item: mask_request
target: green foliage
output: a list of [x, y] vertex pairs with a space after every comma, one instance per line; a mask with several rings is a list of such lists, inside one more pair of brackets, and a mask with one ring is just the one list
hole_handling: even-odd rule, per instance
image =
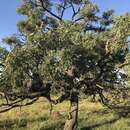
[[85, 7], [81, 9], [79, 14], [83, 17], [84, 17], [84, 18], [86, 22], [93, 21], [97, 21], [98, 19], [98, 18], [95, 14], [99, 12], [98, 6], [95, 4], [90, 3], [92, 2], [88, 2], [85, 6]]
[[17, 46], [21, 44], [21, 42], [17, 37], [16, 35], [12, 35], [12, 36], [4, 38], [3, 41], [5, 43], [11, 46]]

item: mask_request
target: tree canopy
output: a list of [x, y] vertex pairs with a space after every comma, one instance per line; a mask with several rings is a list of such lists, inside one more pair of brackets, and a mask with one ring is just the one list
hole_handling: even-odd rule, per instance
[[[18, 22], [17, 25], [19, 33], [3, 39], [3, 42], [10, 46], [11, 50], [8, 50], [1, 48], [0, 53], [1, 66], [0, 85], [0, 90], [7, 100], [6, 109], [10, 109], [15, 104], [28, 98], [32, 100], [27, 104], [32, 103], [42, 96], [47, 98], [50, 103], [56, 104], [69, 99], [72, 105], [78, 104], [78, 96], [82, 93], [88, 95], [99, 94], [102, 103], [106, 104], [106, 98], [103, 94], [103, 92], [109, 92], [122, 93], [129, 84], [125, 82], [129, 79], [129, 75], [120, 71], [125, 65], [129, 66], [130, 58], [129, 53], [130, 17], [129, 13], [117, 17], [112, 9], [101, 13], [98, 6], [90, 1], [86, 0], [59, 0], [54, 1], [44, 0], [24, 0], [21, 6], [16, 9], [19, 14], [25, 15], [25, 19]], [[56, 91], [60, 97], [54, 101], [51, 97], [51, 92]], [[65, 130], [77, 130], [73, 123], [70, 129], [65, 128]], [[71, 111], [72, 117], [74, 116], [73, 109]], [[67, 19], [64, 14], [69, 14]]]

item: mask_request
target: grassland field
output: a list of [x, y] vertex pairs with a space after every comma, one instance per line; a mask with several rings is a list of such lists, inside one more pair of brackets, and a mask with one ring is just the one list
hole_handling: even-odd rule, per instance
[[[44, 98], [40, 98], [37, 102], [29, 106], [27, 106], [20, 108], [15, 108], [7, 112], [3, 113], [0, 114], [0, 130], [63, 130], [63, 127], [66, 119], [68, 115], [69, 106], [69, 102], [67, 101], [64, 102], [53, 107], [53, 110], [51, 116], [49, 111], [50, 107], [49, 103]], [[79, 111], [78, 126], [78, 130], [130, 130], [130, 116], [129, 111], [130, 113], [130, 108], [129, 106], [125, 107], [120, 108], [122, 109], [117, 110], [113, 110], [109, 109], [101, 104], [100, 102], [91, 102], [87, 99], [81, 99], [79, 103]]]

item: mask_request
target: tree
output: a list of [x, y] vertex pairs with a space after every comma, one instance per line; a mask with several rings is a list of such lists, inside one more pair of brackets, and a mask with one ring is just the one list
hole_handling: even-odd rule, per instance
[[[115, 92], [122, 93], [126, 86], [122, 83], [127, 79], [127, 75], [122, 75], [119, 71], [123, 66], [129, 64], [128, 55], [128, 47], [130, 31], [129, 29], [130, 25], [130, 14], [127, 13], [121, 16], [115, 16], [113, 10], [109, 10], [99, 14], [99, 7], [88, 0], [61, 0], [57, 1], [41, 0], [23, 0], [23, 4], [16, 9], [18, 13], [26, 16], [24, 20], [18, 22], [17, 26], [18, 26], [19, 33], [6, 38], [2, 40], [12, 48], [2, 59], [3, 63], [3, 67], [0, 80], [1, 86], [1, 93], [6, 99], [7, 103], [1, 104], [5, 107], [0, 111], [3, 112], [11, 109], [20, 106], [18, 103], [29, 98], [31, 101], [24, 105], [28, 105], [33, 103], [40, 97], [46, 97], [51, 104], [61, 103], [65, 100], [70, 100], [70, 107], [69, 118], [65, 124], [64, 130], [77, 130], [78, 106], [78, 100], [81, 93], [92, 95], [99, 94], [102, 103], [106, 105], [108, 101], [103, 93], [106, 92], [110, 93]], [[60, 95], [58, 99], [54, 100], [51, 97], [51, 91], [55, 91]], [[70, 14], [68, 19], [65, 16], [66, 12]], [[118, 78], [120, 74], [121, 78]]]

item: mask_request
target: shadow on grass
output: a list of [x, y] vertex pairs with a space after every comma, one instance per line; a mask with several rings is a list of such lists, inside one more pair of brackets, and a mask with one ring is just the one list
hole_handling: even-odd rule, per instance
[[[0, 130], [12, 130], [13, 128], [17, 128], [17, 130], [20, 129], [20, 130], [22, 129], [26, 130], [27, 128], [27, 124], [30, 123], [35, 123], [35, 121], [37, 122], [41, 122], [48, 121], [49, 117], [38, 117], [40, 118], [32, 119], [34, 118], [30, 119], [25, 118], [12, 120], [10, 119], [11, 120], [6, 120], [0, 121]], [[44, 126], [38, 129], [41, 130], [62, 130], [62, 129], [64, 125], [64, 121], [61, 119], [62, 120], [58, 120], [50, 125], [48, 123], [48, 126], [44, 127], [46, 126]]]
[[[6, 120], [0, 121], [0, 130], [11, 130], [13, 128], [17, 127], [17, 129], [18, 129], [22, 128], [26, 130], [27, 129], [27, 125], [28, 123], [32, 123], [36, 121], [41, 122], [46, 121], [50, 118], [48, 117], [38, 117], [40, 118], [32, 119], [34, 118], [30, 119], [23, 118], [19, 120], [15, 119], [16, 120]], [[130, 110], [130, 106], [116, 106], [114, 107], [113, 108], [113, 109], [116, 115], [116, 116], [112, 118], [114, 119], [110, 119], [106, 121], [104, 121], [97, 123], [93, 124], [89, 126], [82, 127], [80, 130], [93, 130], [95, 128], [108, 124], [112, 124], [119, 120], [123, 117], [123, 118], [127, 118], [129, 116]], [[44, 126], [42, 126], [38, 129], [41, 130], [63, 130], [64, 122], [64, 120], [60, 119], [62, 120], [58, 120], [50, 125]], [[110, 111], [108, 109], [104, 109], [106, 110], [102, 110], [97, 112], [96, 111], [92, 113], [89, 114], [92, 114], [97, 113], [97, 115], [104, 115], [109, 113]], [[88, 117], [91, 118], [91, 117], [92, 116]]]
[[114, 106], [114, 111], [117, 112], [115, 113], [119, 115], [119, 117], [126, 117], [130, 116], [129, 114], [130, 112], [130, 106], [116, 106], [115, 108]]
[[6, 120], [0, 121], [0, 130], [2, 129], [3, 130], [3, 129], [8, 130], [15, 127], [19, 128], [23, 128], [27, 126], [27, 120], [25, 119], [21, 119], [20, 121], [16, 120]]
[[115, 122], [120, 119], [118, 116], [117, 118], [111, 119], [111, 120], [100, 123], [94, 124], [95, 125], [87, 126], [80, 129], [82, 130], [92, 130], [94, 128], [107, 124], [111, 124]]
[[8, 130], [16, 127], [19, 128], [26, 128], [27, 127], [27, 123], [31, 123], [30, 122], [32, 123], [36, 121], [43, 122], [41, 121], [45, 121], [49, 118], [45, 117], [38, 117], [40, 118], [32, 119], [28, 119], [24, 118], [20, 119], [15, 119], [13, 120], [9, 119], [1, 121], [0, 122], [0, 130], [3, 129], [1, 130], [5, 129]]
[[59, 121], [54, 124], [51, 124], [51, 125], [45, 128], [46, 127], [41, 127], [40, 130], [63, 130], [64, 124], [64, 122]]
[[[84, 127], [79, 130], [91, 130], [97, 127], [98, 127], [108, 124], [112, 124], [121, 119], [121, 118], [125, 118], [130, 117], [130, 113], [129, 115], [130, 111], [130, 106], [115, 106], [112, 108], [116, 115], [116, 117], [107, 121], [106, 121], [99, 123]], [[103, 113], [103, 111], [99, 112], [101, 111], [97, 112], [97, 114], [101, 114], [102, 113], [103, 115], [109, 113], [108, 111], [104, 111]]]

